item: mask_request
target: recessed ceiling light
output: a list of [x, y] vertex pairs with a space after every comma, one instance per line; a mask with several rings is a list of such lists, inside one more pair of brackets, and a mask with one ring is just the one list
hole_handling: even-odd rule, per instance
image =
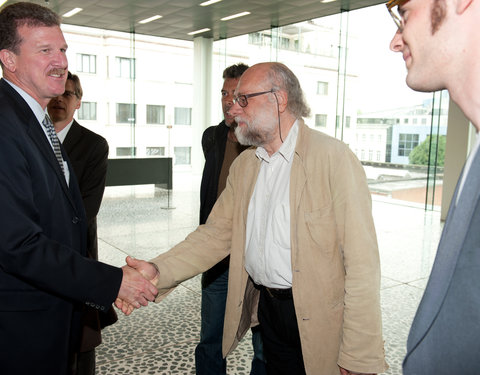
[[215, 3], [223, 1], [221, 0], [209, 0], [204, 2], [203, 2], [200, 4], [198, 5], [203, 6], [208, 6]]
[[221, 18], [221, 21], [225, 21], [240, 17], [245, 16], [250, 14], [250, 12], [246, 11], [247, 12], [243, 12], [229, 16]]
[[212, 30], [209, 28], [205, 28], [203, 29], [202, 29], [194, 31], [188, 33], [188, 35], [193, 35], [201, 33]]
[[80, 8], [75, 8], [70, 11], [62, 15], [64, 16], [61, 17], [67, 18], [71, 17], [76, 14], [82, 11], [84, 9]]
[[139, 21], [140, 24], [145, 24], [161, 18], [163, 17], [160, 15], [156, 15], [154, 16], [153, 16], [149, 18]]
[[319, 2], [324, 3], [328, 3], [333, 2], [338, 0], [322, 0]]

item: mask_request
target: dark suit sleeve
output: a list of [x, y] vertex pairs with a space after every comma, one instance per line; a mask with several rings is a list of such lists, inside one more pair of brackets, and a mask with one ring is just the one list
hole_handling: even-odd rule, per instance
[[105, 187], [108, 159], [108, 144], [103, 137], [97, 137], [94, 143], [91, 144], [91, 151], [82, 175], [78, 177], [82, 196], [86, 212], [87, 220], [91, 220], [92, 218], [96, 217], [99, 211]]

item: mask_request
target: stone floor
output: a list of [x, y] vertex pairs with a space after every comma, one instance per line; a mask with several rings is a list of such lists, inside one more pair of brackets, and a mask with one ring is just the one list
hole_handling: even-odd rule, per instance
[[[425, 212], [422, 206], [396, 201], [373, 195], [373, 214], [376, 226], [382, 266], [382, 286], [381, 293], [386, 357], [391, 368], [384, 374], [401, 375], [401, 364], [405, 351], [406, 340], [409, 328], [430, 272], [441, 230], [440, 212]], [[199, 337], [200, 317], [200, 280], [198, 276], [181, 285], [162, 302], [136, 311], [129, 317], [119, 316], [119, 322], [103, 330], [103, 343], [97, 350], [97, 375], [143, 374], [194, 374], [194, 350]], [[123, 187], [107, 188], [98, 219], [99, 251], [101, 260], [116, 265], [123, 265], [126, 254], [147, 260], [167, 250], [180, 241], [197, 226], [199, 206], [199, 177], [191, 177], [186, 174], [175, 174], [174, 179], [174, 188], [170, 193], [150, 186]], [[228, 359], [228, 375], [249, 375], [252, 354], [250, 337], [246, 337]]]

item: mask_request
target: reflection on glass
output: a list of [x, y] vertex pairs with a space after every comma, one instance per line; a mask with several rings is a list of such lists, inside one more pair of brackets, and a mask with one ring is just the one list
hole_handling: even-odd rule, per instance
[[[221, 40], [213, 42], [211, 85], [213, 94], [211, 100], [212, 124], [220, 123], [222, 116], [219, 92], [222, 85], [222, 71], [227, 66], [240, 62], [251, 65], [264, 61], [279, 61], [287, 64], [299, 78], [312, 111], [312, 117], [305, 119], [308, 125], [344, 141], [358, 157], [364, 166], [372, 193], [396, 200], [406, 200], [433, 208], [440, 203], [443, 171], [441, 154], [447, 125], [448, 93], [427, 94], [414, 92], [405, 85], [406, 71], [403, 60], [387, 48], [397, 28], [386, 13], [384, 4], [376, 6]], [[156, 155], [175, 157], [175, 169], [191, 166], [192, 148], [199, 147], [201, 140], [193, 112], [193, 61], [194, 47], [192, 42], [63, 25], [65, 35], [70, 47], [68, 51], [71, 70], [79, 75], [84, 87], [84, 102], [77, 115], [89, 127], [106, 137], [111, 145], [111, 157], [127, 155], [141, 157]]]

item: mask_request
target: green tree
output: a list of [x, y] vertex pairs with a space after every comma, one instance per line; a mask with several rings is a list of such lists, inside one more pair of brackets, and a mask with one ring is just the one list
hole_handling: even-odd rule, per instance
[[[437, 138], [435, 135], [430, 146], [430, 143], [431, 136], [427, 136], [427, 137], [422, 143], [418, 145], [410, 152], [409, 156], [409, 160], [410, 164], [421, 165], [427, 165], [430, 151], [430, 147], [432, 148], [432, 164], [435, 160], [435, 156], [434, 154], [437, 149]], [[444, 166], [446, 136], [440, 135], [438, 138], [438, 147], [437, 162], [437, 166]]]

